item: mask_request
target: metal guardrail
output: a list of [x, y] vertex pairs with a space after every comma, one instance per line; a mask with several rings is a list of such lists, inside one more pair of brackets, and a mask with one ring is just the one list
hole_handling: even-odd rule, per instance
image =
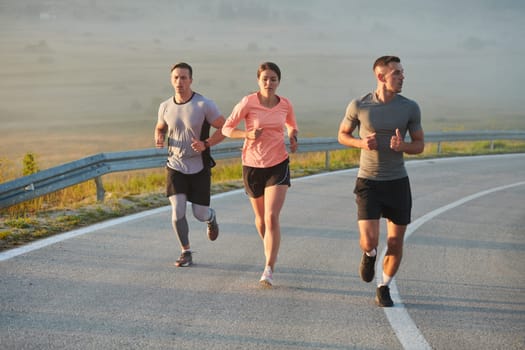
[[[26, 176], [0, 184], [0, 209], [4, 208], [48, 194], [89, 180], [94, 179], [97, 185], [97, 200], [103, 201], [105, 191], [103, 187], [101, 176], [109, 173], [151, 168], [164, 167], [166, 162], [167, 149], [147, 149], [122, 152], [102, 153], [51, 168]], [[463, 141], [491, 140], [491, 150], [495, 140], [525, 139], [525, 131], [467, 131], [463, 132], [445, 132], [425, 133], [425, 143], [438, 143], [438, 153], [440, 153], [442, 142]], [[336, 138], [306, 138], [300, 139], [298, 152], [302, 153], [315, 152], [325, 152], [325, 164], [328, 169], [330, 162], [329, 151], [348, 148], [338, 143]], [[218, 160], [225, 159], [239, 158], [241, 153], [242, 141], [231, 141], [222, 143], [213, 147], [212, 152], [213, 157]]]

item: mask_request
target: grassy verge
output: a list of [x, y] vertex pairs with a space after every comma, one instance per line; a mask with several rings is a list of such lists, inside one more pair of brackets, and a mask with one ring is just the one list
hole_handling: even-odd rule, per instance
[[[103, 203], [97, 202], [95, 181], [89, 181], [0, 211], [0, 251], [16, 247], [32, 241], [113, 218], [119, 217], [154, 208], [170, 205], [164, 194], [165, 183], [164, 168], [111, 174], [102, 177], [106, 191], [106, 197]], [[322, 172], [338, 170], [357, 167], [359, 158], [359, 150], [350, 149], [330, 152], [330, 169], [325, 169], [325, 152], [301, 154], [291, 155], [291, 165], [292, 177], [300, 177]], [[423, 154], [407, 157], [407, 159], [490, 154], [525, 152], [525, 141], [497, 141], [492, 150], [489, 142], [481, 141], [479, 142], [454, 142], [443, 144], [438, 156], [436, 144], [428, 144]], [[242, 167], [239, 160], [219, 161], [217, 167], [213, 169], [212, 182], [212, 194], [224, 192], [242, 187]], [[7, 170], [3, 167], [4, 177]]]

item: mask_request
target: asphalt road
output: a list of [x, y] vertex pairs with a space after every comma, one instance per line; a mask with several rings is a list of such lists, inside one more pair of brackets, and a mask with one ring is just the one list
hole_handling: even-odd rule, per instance
[[[407, 233], [404, 260], [392, 288], [395, 308], [383, 309], [374, 305], [375, 282], [367, 284], [361, 281], [357, 271], [360, 257], [353, 190], [356, 170], [341, 171], [293, 180], [281, 217], [282, 243], [272, 290], [260, 288], [258, 282], [264, 264], [263, 247], [253, 225], [253, 214], [243, 190], [214, 196], [211, 202], [217, 211], [221, 232], [217, 242], [208, 242], [204, 225], [189, 217], [195, 265], [190, 268], [174, 268], [173, 263], [179, 255], [178, 243], [171, 229], [169, 207], [111, 221], [42, 241], [30, 246], [0, 254], [0, 349], [431, 349], [525, 349], [525, 154], [511, 155], [407, 161], [414, 198], [413, 221]], [[384, 233], [379, 250], [384, 249]]]

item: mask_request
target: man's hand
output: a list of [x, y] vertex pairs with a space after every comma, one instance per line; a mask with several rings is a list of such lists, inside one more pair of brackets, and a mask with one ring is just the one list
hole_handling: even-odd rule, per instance
[[399, 129], [396, 129], [396, 135], [395, 135], [391, 137], [390, 146], [391, 149], [398, 152], [402, 152], [402, 150], [404, 143], [404, 138], [403, 138]]
[[362, 144], [361, 148], [368, 150], [376, 150], [377, 148], [376, 132], [372, 134], [368, 135], [366, 138], [362, 139]]
[[205, 149], [206, 151], [206, 144], [202, 141], [198, 139], [194, 138], [192, 138], [192, 142], [191, 146], [194, 151], [198, 153], [203, 152]]

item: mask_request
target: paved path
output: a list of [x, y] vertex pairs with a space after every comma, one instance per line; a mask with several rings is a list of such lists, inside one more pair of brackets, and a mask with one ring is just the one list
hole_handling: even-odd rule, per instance
[[[525, 349], [525, 158], [523, 154], [415, 161], [407, 162], [414, 196], [413, 224], [409, 227], [403, 264], [393, 287], [396, 308], [384, 309], [374, 306], [375, 283], [366, 284], [360, 281], [357, 271], [360, 257], [353, 193], [355, 169], [293, 180], [281, 219], [283, 237], [273, 290], [260, 289], [257, 282], [264, 264], [262, 245], [253, 227], [253, 213], [242, 190], [214, 196], [212, 202], [217, 211], [222, 233], [217, 242], [206, 241], [204, 224], [189, 220], [196, 265], [191, 268], [175, 268], [172, 264], [178, 255], [177, 241], [171, 231], [168, 207], [108, 222], [41, 241], [34, 245], [0, 254], [0, 349], [7, 349], [512, 349]], [[383, 234], [380, 249], [385, 248]]]

